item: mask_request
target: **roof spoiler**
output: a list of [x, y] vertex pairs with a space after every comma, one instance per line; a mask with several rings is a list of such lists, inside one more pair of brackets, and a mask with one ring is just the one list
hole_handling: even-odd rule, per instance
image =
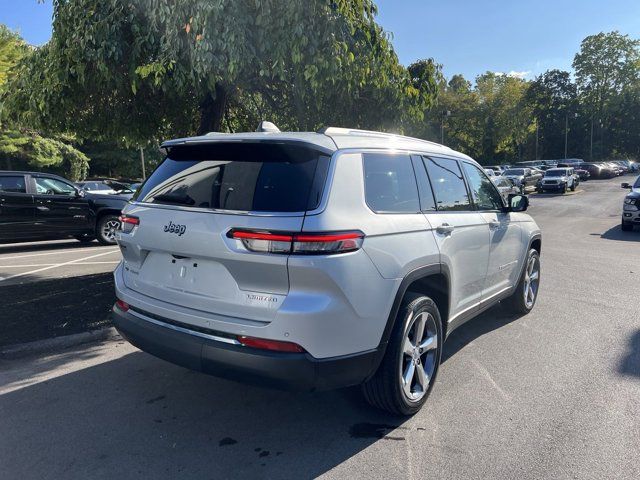
[[277, 133], [281, 132], [279, 128], [273, 123], [268, 121], [261, 121], [258, 126], [256, 130], [256, 132], [266, 132]]

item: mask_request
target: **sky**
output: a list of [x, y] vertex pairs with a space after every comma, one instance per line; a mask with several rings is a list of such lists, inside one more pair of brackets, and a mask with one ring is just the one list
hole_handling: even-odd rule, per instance
[[[378, 21], [393, 37], [393, 44], [401, 62], [406, 65], [418, 59], [433, 57], [442, 67], [447, 77], [460, 73], [470, 80], [489, 70], [532, 78], [548, 69], [556, 68], [570, 70], [573, 57], [578, 50], [582, 39], [589, 35], [604, 31], [618, 30], [635, 38], [640, 38], [640, 0], [376, 0], [379, 10]], [[0, 22], [19, 32], [30, 44], [41, 45], [51, 37], [52, 0], [39, 3], [35, 0], [0, 0]]]

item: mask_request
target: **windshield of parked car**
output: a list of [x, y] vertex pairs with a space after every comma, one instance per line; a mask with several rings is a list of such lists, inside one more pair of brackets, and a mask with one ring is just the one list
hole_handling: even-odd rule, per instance
[[524, 175], [524, 169], [509, 169], [504, 172], [504, 175], [507, 175], [520, 176]]
[[640, 175], [636, 180], [633, 186], [633, 188], [640, 188]]
[[560, 177], [568, 174], [566, 169], [551, 169], [547, 171], [545, 176], [548, 177]]

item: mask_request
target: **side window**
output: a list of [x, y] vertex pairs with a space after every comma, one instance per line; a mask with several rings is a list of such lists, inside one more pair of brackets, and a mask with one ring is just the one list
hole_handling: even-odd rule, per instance
[[25, 180], [23, 176], [0, 176], [0, 191], [10, 193], [26, 193], [26, 185]]
[[433, 158], [423, 158], [424, 163], [428, 172], [436, 201], [438, 211], [448, 211], [471, 210], [472, 208], [462, 173], [456, 160], [431, 157]]
[[500, 210], [503, 206], [502, 198], [493, 184], [480, 169], [473, 165], [463, 161], [462, 164], [468, 179], [470, 189], [477, 207], [480, 210]]
[[380, 154], [364, 154], [363, 158], [365, 186], [365, 198], [369, 207], [376, 213], [416, 213], [420, 211], [420, 206], [415, 176], [410, 156], [406, 155]]
[[54, 195], [66, 195], [68, 196], [73, 195], [77, 192], [74, 187], [67, 183], [56, 179], [43, 177], [36, 177], [35, 180], [36, 186], [36, 190], [38, 194]]

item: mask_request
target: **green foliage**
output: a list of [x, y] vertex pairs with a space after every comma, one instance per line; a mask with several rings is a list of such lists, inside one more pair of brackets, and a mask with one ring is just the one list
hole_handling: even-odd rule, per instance
[[[222, 129], [225, 115], [228, 124], [243, 123], [248, 113], [228, 107], [248, 101], [263, 113], [277, 113], [293, 128], [304, 129], [332, 123], [379, 127], [398, 123], [405, 107], [405, 93], [410, 84], [406, 70], [399, 63], [387, 35], [374, 20], [375, 6], [371, 0], [346, 1], [312, 0], [300, 2], [244, 0], [205, 2], [198, 0], [141, 0], [134, 2], [119, 0], [54, 0], [53, 38], [34, 54], [15, 83], [11, 111], [29, 125], [60, 131], [73, 131], [83, 138], [123, 142], [130, 145], [146, 144], [150, 139]], [[428, 94], [407, 100], [411, 106], [429, 101]]]
[[73, 180], [79, 180], [84, 178], [88, 172], [89, 158], [77, 149], [66, 143], [56, 139], [44, 137], [34, 131], [4, 130], [0, 132], [0, 161], [4, 160], [7, 169], [27, 168], [39, 170], [44, 168], [55, 171], [64, 172]]

